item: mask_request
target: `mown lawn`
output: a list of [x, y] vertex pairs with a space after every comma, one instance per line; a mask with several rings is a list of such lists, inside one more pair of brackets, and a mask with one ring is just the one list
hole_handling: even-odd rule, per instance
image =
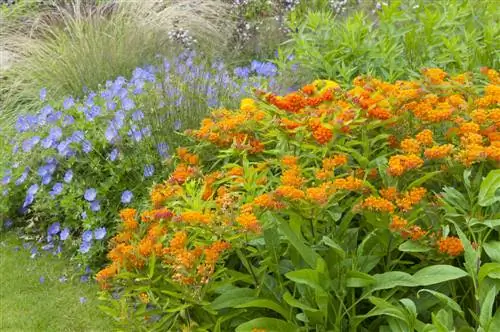
[[59, 279], [70, 269], [67, 259], [45, 254], [34, 259], [30, 258], [29, 250], [24, 249], [21, 241], [16, 238], [14, 234], [0, 234], [0, 331], [38, 331], [66, 331], [112, 331], [111, 322], [98, 308], [97, 292], [98, 288], [94, 283], [81, 283], [79, 278], [72, 280]]

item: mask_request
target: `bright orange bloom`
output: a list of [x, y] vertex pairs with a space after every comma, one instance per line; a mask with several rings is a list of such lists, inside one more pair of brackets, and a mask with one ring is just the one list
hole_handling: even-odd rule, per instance
[[303, 191], [292, 186], [288, 186], [284, 185], [286, 186], [280, 186], [276, 189], [276, 193], [277, 195], [288, 199], [293, 201], [302, 199], [305, 197], [305, 193]]
[[390, 225], [390, 229], [393, 231], [400, 231], [405, 229], [408, 224], [408, 221], [403, 218], [396, 215], [394, 215], [393, 217], [392, 215], [392, 220]]
[[194, 175], [196, 171], [195, 168], [189, 166], [181, 163], [182, 164], [177, 165], [176, 169], [173, 171], [169, 180], [170, 183], [182, 184], [190, 177]]
[[424, 156], [428, 159], [441, 159], [449, 156], [451, 153], [454, 146], [451, 144], [447, 144], [439, 146], [434, 146], [425, 150], [424, 152]]
[[429, 146], [433, 144], [433, 134], [431, 130], [427, 129], [425, 129], [416, 135], [416, 140], [422, 144], [423, 145]]
[[424, 162], [421, 158], [415, 155], [396, 155], [391, 157], [389, 161], [389, 166], [388, 171], [391, 176], [399, 176], [409, 170], [421, 167]]
[[297, 166], [297, 165], [299, 158], [300, 157], [288, 155], [282, 158], [282, 161], [283, 165], [292, 168], [290, 167]]
[[432, 84], [442, 84], [444, 81], [444, 79], [447, 75], [447, 73], [442, 70], [438, 68], [427, 68], [429, 69], [424, 69], [423, 72], [424, 76], [428, 78]]
[[447, 254], [451, 256], [457, 256], [463, 253], [464, 252], [464, 248], [462, 243], [460, 239], [456, 237], [452, 236], [449, 237], [443, 238], [441, 238], [438, 242], [438, 250], [443, 253]]
[[262, 208], [275, 209], [280, 209], [284, 207], [283, 203], [277, 201], [273, 195], [274, 194], [266, 193], [255, 197], [254, 202], [253, 200], [254, 205]]
[[408, 232], [407, 231], [407, 236], [410, 237], [411, 240], [416, 241], [422, 238], [423, 237], [427, 234], [427, 232], [423, 230], [418, 226], [411, 226]]
[[180, 214], [180, 220], [183, 222], [191, 224], [201, 223], [204, 224], [208, 224], [212, 221], [212, 217], [211, 215], [202, 213], [198, 211], [186, 211]]
[[309, 201], [322, 205], [328, 202], [329, 195], [328, 194], [327, 189], [325, 186], [306, 188], [306, 196]]
[[408, 211], [412, 209], [412, 207], [420, 202], [428, 191], [425, 188], [421, 187], [416, 187], [418, 188], [413, 188], [409, 191], [404, 194], [401, 198], [397, 198], [396, 200], [396, 204], [400, 209], [404, 211]]
[[333, 182], [334, 187], [338, 189], [342, 189], [351, 191], [355, 191], [363, 189], [364, 185], [364, 184], [363, 180], [358, 179], [352, 176], [349, 176], [345, 178], [335, 179]]
[[472, 133], [476, 134], [479, 133], [480, 129], [480, 127], [477, 123], [473, 122], [467, 122], [460, 125], [460, 134], [463, 135], [468, 133]]
[[125, 208], [127, 209], [122, 209], [120, 212], [120, 218], [124, 221], [130, 219], [134, 219], [136, 215], [137, 211], [137, 210], [130, 208]]
[[329, 171], [333, 170], [335, 167], [347, 164], [348, 160], [347, 156], [343, 155], [336, 155], [335, 157], [323, 159], [322, 163], [323, 167], [324, 170]]
[[389, 201], [383, 198], [381, 198], [373, 196], [369, 196], [363, 201], [362, 206], [362, 207], [373, 211], [382, 212], [387, 212], [391, 213], [395, 211], [395, 206]]
[[293, 167], [289, 169], [284, 171], [281, 177], [281, 184], [285, 186], [300, 187], [304, 184], [305, 180], [301, 175], [300, 173], [300, 169], [297, 167]]
[[384, 120], [390, 119], [393, 115], [392, 114], [389, 110], [378, 107], [376, 107], [369, 110], [368, 111], [368, 117], [377, 119]]
[[332, 130], [321, 125], [322, 126], [320, 126], [313, 130], [313, 136], [319, 144], [326, 144], [331, 141], [332, 137], [333, 139], [333, 134]]
[[381, 189], [379, 191], [380, 195], [385, 199], [389, 200], [390, 201], [394, 201], [398, 196], [398, 192], [396, 188], [394, 187], [387, 187], [389, 188]]
[[261, 226], [256, 216], [252, 213], [243, 213], [237, 217], [236, 222], [244, 228], [245, 230], [256, 233], [260, 233], [261, 231]]
[[405, 139], [401, 142], [400, 146], [402, 150], [406, 153], [411, 154], [418, 154], [420, 151], [420, 144], [418, 140], [414, 139]]
[[179, 147], [177, 150], [177, 154], [180, 160], [184, 162], [189, 165], [195, 165], [198, 163], [199, 159], [197, 155], [192, 154], [188, 152], [186, 148], [182, 147]]

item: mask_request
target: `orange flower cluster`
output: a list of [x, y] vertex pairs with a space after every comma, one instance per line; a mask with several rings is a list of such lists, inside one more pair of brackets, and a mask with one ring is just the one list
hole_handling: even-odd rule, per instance
[[413, 206], [419, 203], [423, 198], [427, 192], [426, 188], [421, 187], [417, 187], [419, 188], [413, 188], [409, 191], [404, 194], [403, 196], [396, 199], [396, 204], [400, 210], [405, 211], [405, 212], [411, 210]]
[[451, 256], [457, 256], [463, 253], [464, 252], [464, 248], [462, 243], [460, 239], [456, 237], [450, 236], [451, 237], [442, 238], [438, 241], [437, 246], [438, 244], [438, 250], [443, 253], [447, 254]]
[[400, 176], [406, 172], [413, 169], [419, 168], [425, 163], [422, 159], [416, 155], [412, 154], [407, 155], [396, 155], [391, 157], [389, 161], [389, 166], [388, 171], [391, 176]]
[[369, 196], [363, 201], [362, 206], [363, 208], [374, 211], [381, 212], [385, 212], [390, 213], [394, 212], [395, 208], [394, 204], [387, 200], [386, 199], [373, 196]]

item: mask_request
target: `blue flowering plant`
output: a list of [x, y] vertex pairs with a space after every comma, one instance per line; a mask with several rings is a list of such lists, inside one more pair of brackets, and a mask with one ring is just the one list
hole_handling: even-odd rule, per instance
[[161, 180], [168, 167], [169, 152], [184, 141], [183, 130], [197, 124], [213, 107], [234, 107], [233, 102], [250, 93], [253, 88], [262, 88], [279, 91], [277, 69], [273, 64], [254, 61], [249, 66], [229, 69], [220, 61], [207, 62], [190, 50], [173, 59], [159, 59], [158, 64], [135, 69], [130, 79], [119, 77], [112, 81], [108, 81], [97, 91], [88, 91], [83, 99], [67, 97], [59, 101], [51, 100], [43, 88], [39, 97], [46, 104], [38, 113], [20, 116], [15, 126], [16, 132], [6, 138], [8, 151], [0, 167], [0, 205], [4, 209], [2, 217], [14, 219], [18, 224], [43, 239], [42, 243], [55, 252], [63, 244], [86, 260], [100, 254], [105, 246], [101, 244], [114, 233], [114, 223], [118, 210], [130, 204], [139, 204], [148, 193], [146, 188]]

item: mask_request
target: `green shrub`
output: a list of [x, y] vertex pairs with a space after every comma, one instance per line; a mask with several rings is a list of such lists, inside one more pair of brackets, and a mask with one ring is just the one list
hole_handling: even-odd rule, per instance
[[126, 328], [150, 330], [237, 331], [435, 331], [468, 330], [495, 331], [500, 328], [499, 274], [500, 158], [500, 76], [494, 69], [486, 70], [490, 83], [484, 83], [484, 77], [464, 75], [452, 76], [438, 69], [427, 69], [420, 80], [389, 83], [373, 78], [357, 78], [353, 88], [344, 90], [335, 82], [319, 80], [283, 97], [258, 91], [258, 100], [244, 99], [238, 111], [217, 110], [203, 120], [199, 129], [188, 132], [194, 141], [186, 148], [178, 150], [169, 176], [151, 189], [150, 204], [122, 210], [120, 231], [111, 241], [110, 264], [95, 276], [104, 289], [105, 311]]
[[412, 0], [408, 1], [390, 1], [388, 5], [382, 5], [380, 10], [372, 14], [366, 11], [357, 11], [344, 19], [335, 17], [331, 11], [312, 11], [303, 16], [291, 16], [290, 27], [295, 31], [284, 47], [284, 53], [292, 54], [308, 79], [323, 78], [338, 80], [348, 83], [355, 77], [361, 74], [373, 75], [392, 82], [398, 79], [416, 77], [420, 69], [426, 67], [438, 67], [451, 73], [463, 72], [477, 69], [482, 66], [498, 68], [500, 56], [499, 49], [500, 24], [496, 18], [500, 13], [499, 8], [494, 1], [448, 0], [439, 1]]

